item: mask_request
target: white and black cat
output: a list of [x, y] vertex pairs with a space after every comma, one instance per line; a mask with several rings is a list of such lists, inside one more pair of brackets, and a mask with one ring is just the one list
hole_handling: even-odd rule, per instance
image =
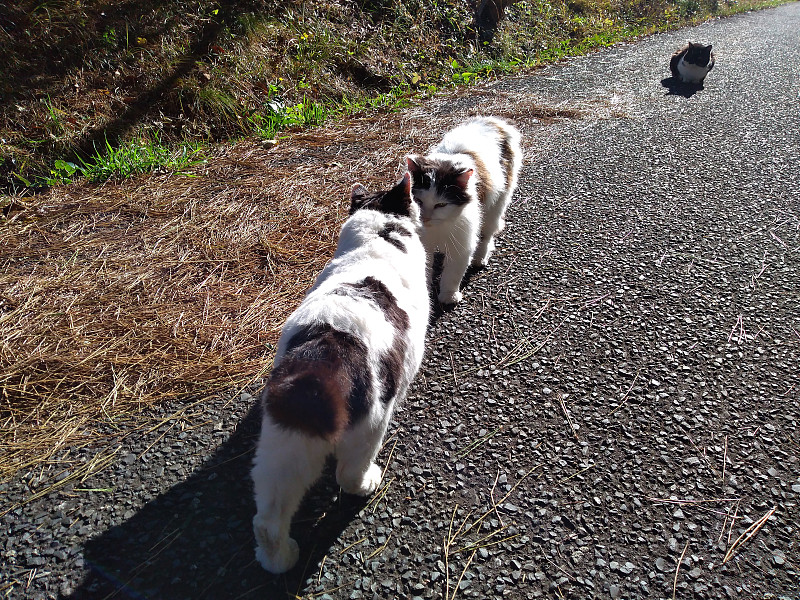
[[325, 267], [299, 307], [289, 316], [279, 340], [273, 370], [262, 392], [263, 421], [252, 472], [257, 512], [253, 520], [257, 559], [266, 570], [276, 573], [287, 571], [298, 561], [298, 544], [289, 537], [290, 521], [305, 493], [320, 475], [328, 454], [337, 458], [336, 480], [345, 492], [369, 496], [381, 482], [382, 469], [374, 462], [397, 401], [403, 399], [421, 364], [429, 315], [427, 255], [419, 236], [422, 228], [417, 204], [412, 200], [410, 175], [406, 174], [390, 191], [371, 193], [358, 184], [352, 188], [350, 216], [343, 226], [333, 260]]
[[670, 69], [675, 80], [685, 83], [696, 85], [702, 85], [707, 74], [713, 69], [715, 61], [714, 53], [712, 51], [712, 45], [706, 45], [698, 43], [689, 42], [688, 44], [675, 52], [672, 56], [670, 62]]
[[420, 204], [424, 229], [422, 239], [430, 255], [438, 249], [444, 255], [438, 298], [442, 304], [458, 303], [462, 298], [460, 285], [469, 265], [486, 266], [495, 246], [494, 237], [504, 228], [506, 208], [515, 189], [522, 160], [519, 131], [507, 122], [494, 117], [477, 117], [446, 133], [443, 139], [424, 156], [411, 155], [406, 158], [407, 167], [413, 178], [413, 192], [415, 200]]

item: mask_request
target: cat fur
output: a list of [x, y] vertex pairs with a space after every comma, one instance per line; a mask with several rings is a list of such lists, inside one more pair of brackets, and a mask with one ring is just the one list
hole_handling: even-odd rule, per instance
[[506, 209], [515, 189], [522, 162], [521, 137], [519, 131], [510, 124], [498, 118], [490, 117], [476, 117], [446, 133], [441, 141], [424, 156], [410, 155], [406, 157], [407, 170], [413, 175], [413, 195], [421, 209], [423, 228], [422, 242], [431, 255], [438, 249], [444, 256], [438, 298], [441, 304], [454, 304], [462, 299], [460, 285], [469, 265], [486, 266], [495, 246], [494, 238], [504, 227]]
[[715, 62], [715, 57], [712, 51], [712, 45], [707, 46], [699, 43], [690, 42], [674, 53], [671, 58], [670, 63], [670, 69], [673, 77], [680, 82], [696, 85], [702, 85], [706, 76], [713, 69]]
[[370, 194], [358, 184], [351, 191], [351, 214], [342, 228], [333, 260], [323, 270], [299, 307], [287, 318], [278, 343], [273, 370], [261, 394], [263, 418], [252, 471], [257, 512], [253, 520], [258, 563], [273, 574], [288, 571], [299, 558], [298, 544], [289, 537], [290, 521], [306, 491], [321, 474], [327, 455], [334, 454], [337, 460], [336, 480], [345, 492], [369, 496], [381, 482], [382, 469], [374, 462], [396, 403], [403, 399], [421, 363], [429, 314], [427, 255], [420, 239], [419, 207], [412, 201], [410, 177], [407, 173], [391, 191]]

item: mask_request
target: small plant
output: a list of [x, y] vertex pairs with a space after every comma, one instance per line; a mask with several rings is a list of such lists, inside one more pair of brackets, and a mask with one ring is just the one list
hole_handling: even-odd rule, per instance
[[[36, 184], [50, 186], [72, 183], [77, 177], [82, 177], [91, 182], [102, 182], [114, 177], [124, 178], [134, 174], [150, 172], [160, 169], [179, 172], [189, 167], [204, 162], [200, 143], [187, 143], [175, 148], [170, 148], [161, 143], [160, 137], [156, 135], [151, 140], [141, 140], [114, 147], [106, 139], [104, 151], [98, 148], [88, 160], [80, 159], [80, 164], [60, 159], [56, 160], [48, 175], [38, 178]], [[27, 187], [34, 187], [33, 183], [25, 181]]]
[[54, 166], [50, 171], [49, 177], [45, 177], [43, 178], [45, 185], [50, 186], [72, 183], [74, 174], [77, 172], [83, 175], [83, 168], [72, 162], [61, 160], [60, 159], [55, 161]]
[[115, 28], [110, 27], [106, 29], [102, 35], [102, 39], [106, 46], [110, 48], [115, 48], [118, 44], [117, 33]]
[[46, 98], [42, 99], [47, 111], [49, 119], [48, 128], [51, 136], [58, 137], [62, 135], [65, 131], [65, 127], [57, 109], [54, 106], [49, 96]]
[[682, 16], [687, 17], [691, 17], [700, 11], [701, 6], [699, 0], [682, 0], [680, 9]]
[[149, 140], [142, 140], [114, 147], [106, 140], [104, 153], [97, 149], [94, 155], [80, 167], [83, 176], [91, 182], [102, 182], [116, 176], [123, 178], [136, 174], [154, 171], [160, 168], [179, 172], [188, 167], [204, 162], [201, 145], [197, 143], [185, 143], [176, 150], [172, 150], [162, 143], [158, 134]]
[[291, 127], [300, 127], [321, 125], [330, 115], [330, 110], [323, 104], [312, 101], [304, 97], [302, 102], [292, 105], [286, 106], [274, 99], [266, 104], [267, 111], [263, 113], [255, 112], [246, 117], [251, 129], [258, 136], [269, 139], [276, 137], [277, 133], [284, 129]]

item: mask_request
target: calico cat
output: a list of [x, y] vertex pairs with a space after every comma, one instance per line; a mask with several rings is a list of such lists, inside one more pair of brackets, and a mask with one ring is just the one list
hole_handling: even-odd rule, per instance
[[413, 195], [420, 208], [424, 227], [422, 241], [430, 255], [438, 248], [444, 255], [438, 299], [441, 304], [457, 304], [462, 298], [460, 285], [469, 265], [486, 266], [495, 246], [494, 237], [504, 228], [506, 208], [515, 189], [522, 160], [519, 131], [507, 122], [494, 117], [477, 117], [450, 131], [425, 156], [411, 155], [406, 157], [407, 168], [413, 178]]
[[375, 461], [396, 402], [403, 399], [421, 363], [429, 315], [427, 256], [419, 235], [422, 228], [417, 204], [412, 200], [410, 175], [406, 173], [401, 181], [389, 191], [369, 193], [359, 184], [352, 188], [350, 215], [342, 228], [335, 255], [284, 326], [278, 343], [273, 370], [262, 392], [263, 421], [252, 472], [257, 512], [253, 520], [257, 559], [265, 569], [276, 574], [289, 570], [300, 556], [297, 543], [289, 537], [290, 521], [306, 491], [321, 474], [327, 455], [334, 454], [337, 460], [336, 480], [345, 492], [369, 496], [381, 482], [382, 470]]
[[688, 44], [677, 51], [672, 56], [670, 62], [670, 68], [673, 76], [677, 81], [701, 86], [708, 73], [713, 69], [715, 60], [712, 50], [712, 45], [706, 45], [690, 42]]

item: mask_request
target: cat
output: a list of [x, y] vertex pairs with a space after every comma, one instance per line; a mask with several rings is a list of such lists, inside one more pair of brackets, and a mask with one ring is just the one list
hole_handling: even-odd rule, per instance
[[252, 471], [257, 512], [253, 520], [257, 560], [267, 570], [276, 574], [289, 570], [299, 558], [297, 542], [289, 537], [290, 521], [306, 491], [320, 477], [327, 455], [334, 454], [337, 460], [336, 480], [345, 492], [367, 496], [375, 491], [382, 478], [382, 469], [374, 462], [396, 403], [403, 399], [421, 364], [430, 310], [427, 255], [420, 238], [422, 227], [417, 204], [412, 199], [409, 173], [392, 190], [370, 193], [359, 183], [352, 187], [350, 216], [343, 225], [333, 260], [324, 268], [298, 308], [287, 319], [278, 342], [273, 369], [260, 395], [264, 415]]
[[685, 83], [702, 86], [705, 78], [709, 72], [713, 69], [715, 61], [714, 53], [712, 51], [712, 45], [705, 45], [698, 43], [689, 42], [688, 44], [677, 51], [672, 56], [670, 62], [670, 69], [675, 80]]
[[438, 296], [439, 302], [446, 305], [460, 302], [463, 296], [459, 286], [469, 266], [486, 266], [495, 246], [494, 238], [504, 228], [506, 208], [515, 189], [522, 162], [521, 135], [511, 124], [495, 117], [477, 117], [446, 133], [442, 140], [424, 156], [410, 155], [406, 157], [406, 165], [413, 178], [413, 195], [420, 207], [424, 228], [422, 240], [430, 255], [438, 249], [444, 256]]

